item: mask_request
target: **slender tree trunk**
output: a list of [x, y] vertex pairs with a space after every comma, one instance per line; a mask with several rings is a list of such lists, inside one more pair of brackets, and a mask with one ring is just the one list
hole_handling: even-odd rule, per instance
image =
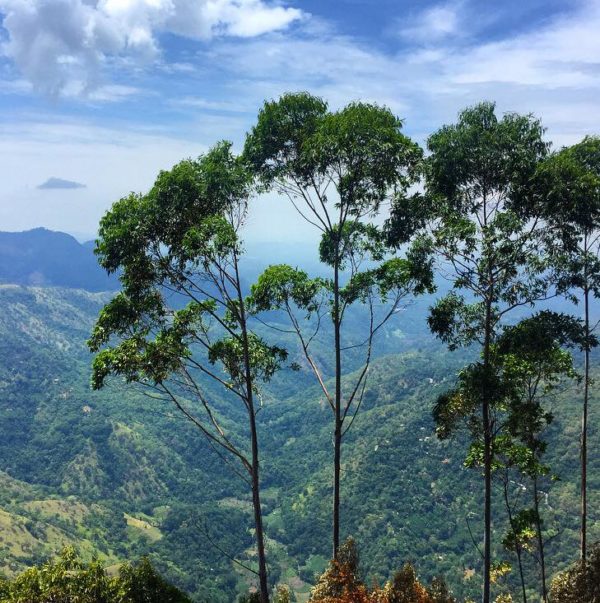
[[253, 380], [252, 376], [246, 314], [239, 276], [237, 258], [235, 258], [236, 286], [239, 305], [239, 318], [243, 347], [246, 393], [246, 398], [250, 427], [252, 463], [251, 476], [255, 532], [259, 569], [258, 573], [260, 590], [261, 603], [269, 603], [269, 596], [268, 579], [264, 538], [264, 532], [260, 494], [259, 447], [253, 396]]
[[505, 503], [509, 520], [509, 524], [515, 536], [515, 552], [517, 556], [523, 599], [523, 603], [527, 603], [527, 599], [522, 560], [522, 551], [520, 543], [517, 536], [508, 494], [508, 473], [503, 485], [504, 487], [504, 495]]
[[[484, 390], [482, 394], [482, 414], [484, 438], [484, 542], [483, 595], [482, 599], [483, 603], [490, 603], [491, 599], [491, 531], [492, 513], [491, 502], [492, 484], [491, 479], [492, 475], [492, 441], [490, 407], [490, 396], [487, 390], [487, 383], [484, 382]], [[484, 352], [483, 358], [484, 362], [484, 373], [486, 377], [490, 366], [490, 351], [492, 332], [492, 304], [490, 295], [486, 301]]]
[[534, 505], [536, 521], [536, 528], [540, 561], [540, 567], [542, 583], [542, 589], [543, 601], [547, 603], [548, 599], [547, 590], [546, 579], [545, 556], [543, 539], [539, 509], [539, 501], [537, 476], [533, 478], [534, 492]]
[[582, 562], [586, 560], [587, 550], [587, 434], [589, 391], [590, 369], [590, 351], [587, 343], [590, 333], [589, 302], [589, 289], [587, 281], [587, 272], [586, 270], [584, 290], [584, 313], [586, 344], [584, 355], [584, 393], [582, 417], [581, 432], [581, 521], [580, 544], [580, 554]]
[[334, 306], [333, 310], [334, 326], [335, 364], [335, 395], [334, 408], [335, 412], [334, 425], [334, 473], [333, 496], [333, 558], [337, 559], [340, 541], [340, 484], [341, 462], [342, 429], [341, 408], [341, 351], [340, 318], [339, 279], [339, 262], [336, 260], [334, 267]]
[[259, 576], [261, 603], [269, 603], [268, 575], [267, 574], [266, 557], [264, 541], [264, 534], [262, 513], [260, 497], [260, 484], [258, 446], [258, 442], [254, 409], [252, 408], [250, 414], [252, 449], [252, 482], [253, 504], [259, 570]]

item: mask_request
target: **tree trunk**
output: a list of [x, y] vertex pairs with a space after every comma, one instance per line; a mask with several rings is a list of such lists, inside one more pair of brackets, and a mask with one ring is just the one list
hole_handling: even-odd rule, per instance
[[268, 577], [267, 572], [265, 547], [264, 544], [264, 534], [260, 494], [258, 444], [254, 414], [252, 409], [250, 421], [251, 425], [252, 453], [252, 482], [253, 504], [255, 528], [259, 569], [259, 576], [261, 603], [269, 603]]
[[511, 508], [509, 499], [508, 488], [508, 471], [503, 482], [504, 490], [504, 495], [505, 503], [509, 520], [509, 524], [515, 536], [515, 552], [517, 556], [523, 599], [523, 603], [527, 603], [527, 599], [522, 560], [522, 549], [517, 537]]
[[484, 439], [484, 544], [483, 593], [482, 603], [491, 603], [491, 531], [492, 513], [491, 502], [492, 484], [491, 479], [492, 475], [492, 440], [490, 410], [490, 397], [486, 382], [488, 371], [490, 367], [490, 349], [492, 333], [492, 305], [491, 294], [486, 302], [484, 353], [484, 373], [486, 377], [482, 394], [482, 415]]
[[336, 559], [338, 554], [340, 539], [340, 478], [341, 456], [341, 423], [339, 419], [339, 413], [336, 412], [334, 442], [334, 486], [333, 509], [333, 558]]
[[337, 559], [340, 541], [340, 484], [341, 462], [342, 426], [341, 411], [341, 351], [340, 320], [339, 277], [339, 264], [337, 260], [334, 266], [334, 306], [333, 310], [334, 328], [335, 362], [335, 392], [334, 409], [335, 413], [334, 424], [334, 473], [333, 496], [333, 558]]
[[585, 275], [584, 298], [585, 328], [586, 344], [584, 355], [584, 393], [582, 417], [581, 432], [581, 521], [580, 544], [580, 554], [582, 562], [586, 560], [587, 550], [587, 433], [588, 413], [589, 391], [590, 369], [590, 352], [587, 340], [590, 335], [589, 302], [589, 289], [587, 283], [587, 274]]
[[235, 256], [236, 285], [239, 307], [239, 321], [242, 338], [245, 376], [246, 400], [250, 427], [252, 460], [251, 467], [251, 475], [255, 532], [259, 570], [258, 570], [261, 603], [269, 603], [269, 594], [265, 547], [264, 542], [264, 533], [260, 493], [259, 445], [256, 424], [256, 414], [253, 399], [253, 385], [246, 315], [244, 301], [239, 276], [237, 258]]
[[539, 503], [538, 490], [537, 477], [534, 477], [533, 481], [534, 489], [534, 504], [536, 519], [536, 529], [538, 542], [538, 546], [540, 558], [540, 567], [542, 583], [542, 589], [543, 601], [547, 603], [548, 599], [547, 592], [546, 577], [545, 558], [543, 538], [541, 526], [541, 520], [539, 510]]
[[485, 425], [484, 445], [485, 449], [484, 454], [484, 566], [483, 603], [490, 603], [491, 599], [491, 578], [490, 574], [491, 566], [491, 435], [489, 432], [489, 402], [484, 399], [483, 410], [483, 417]]

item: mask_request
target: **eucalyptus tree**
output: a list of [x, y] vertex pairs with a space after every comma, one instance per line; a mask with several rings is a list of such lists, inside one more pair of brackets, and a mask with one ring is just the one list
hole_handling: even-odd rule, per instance
[[[547, 219], [552, 228], [548, 230], [549, 236], [561, 243], [555, 247], [555, 258], [562, 286], [573, 301], [579, 302], [579, 293], [583, 299], [583, 317], [586, 336], [588, 343], [594, 328], [590, 314], [592, 298], [598, 298], [600, 292], [600, 137], [586, 137], [583, 141], [550, 156], [538, 169], [538, 185], [542, 196], [546, 199], [548, 207]], [[587, 539], [587, 449], [589, 393], [590, 387], [590, 362], [591, 346], [587, 345], [584, 350], [583, 404], [581, 426], [581, 468], [580, 555], [582, 560], [586, 559]]]
[[[242, 163], [232, 155], [229, 143], [220, 143], [199, 159], [182, 161], [171, 170], [160, 173], [152, 189], [146, 195], [132, 194], [115, 203], [101, 220], [96, 250], [101, 265], [110, 273], [118, 272], [122, 289], [101, 311], [88, 345], [94, 352], [92, 386], [97, 389], [103, 387], [108, 377], [114, 375], [144, 386], [151, 395], [170, 402], [195, 426], [221, 458], [246, 482], [252, 492], [260, 600], [265, 603], [269, 600], [263, 525], [260, 496], [259, 450], [256, 416], [260, 406], [257, 402], [260, 382], [269, 380], [286, 358], [285, 350], [267, 344], [250, 330], [240, 271], [241, 245], [239, 231], [246, 218], [251, 179]], [[211, 381], [221, 387], [223, 396], [247, 418], [246, 428], [234, 431], [226, 426], [207, 385]]]
[[[597, 343], [595, 339], [587, 341], [584, 327], [580, 321], [568, 315], [547, 311], [541, 311], [517, 324], [504, 328], [493, 348], [493, 362], [506, 385], [507, 396], [502, 409], [504, 418], [496, 436], [497, 463], [504, 472], [503, 489], [511, 528], [503, 543], [517, 554], [521, 578], [524, 601], [526, 600], [521, 554], [524, 549], [531, 550], [531, 541], [537, 541], [537, 560], [540, 570], [542, 599], [547, 602], [548, 594], [542, 521], [540, 510], [540, 483], [543, 478], [550, 475], [550, 467], [542, 461], [547, 445], [543, 438], [544, 430], [553, 421], [553, 414], [548, 408], [548, 397], [560, 387], [578, 378], [569, 348], [581, 349]], [[520, 510], [513, 517], [513, 509], [509, 497], [507, 476], [511, 469], [516, 470], [521, 478], [527, 478], [531, 483], [531, 507]]]
[[[542, 226], [539, 204], [530, 190], [537, 165], [547, 155], [548, 145], [544, 141], [542, 123], [528, 115], [508, 114], [501, 118], [496, 117], [494, 104], [485, 102], [462, 111], [456, 124], [445, 126], [429, 137], [427, 144], [430, 152], [425, 164], [425, 192], [412, 200], [398, 198], [389, 225], [390, 238], [395, 239], [409, 221], [423, 221], [427, 226], [418, 243], [438, 255], [440, 271], [452, 282], [452, 290], [435, 304], [428, 319], [430, 330], [453, 349], [461, 346], [480, 345], [481, 359], [466, 369], [461, 377], [470, 390], [469, 403], [464, 410], [474, 428], [470, 454], [482, 459], [484, 483], [483, 602], [490, 603], [490, 589], [492, 498], [492, 467], [494, 455], [495, 407], [503, 398], [503, 384], [498, 379], [492, 363], [492, 347], [498, 336], [502, 322], [510, 312], [547, 296], [547, 284], [540, 245]], [[456, 425], [452, 422], [438, 427], [439, 437], [448, 437]], [[445, 396], [439, 401], [438, 410], [453, 403], [453, 396]]]
[[[275, 191], [286, 197], [302, 218], [312, 225], [321, 236], [319, 251], [321, 261], [329, 268], [329, 279], [312, 279], [305, 272], [286, 266], [271, 266], [259, 280], [252, 294], [259, 308], [286, 310], [293, 332], [298, 336], [305, 359], [320, 385], [333, 414], [333, 557], [337, 557], [340, 540], [340, 485], [342, 440], [353, 422], [362, 400], [373, 350], [373, 338], [407, 295], [432, 289], [431, 263], [418, 249], [405, 258], [388, 257], [382, 229], [371, 221], [395, 195], [403, 193], [414, 181], [422, 155], [421, 149], [401, 132], [402, 122], [388, 110], [372, 104], [352, 103], [338, 111], [330, 111], [323, 100], [305, 93], [283, 95], [279, 100], [265, 103], [245, 143], [244, 156], [264, 188]], [[327, 375], [312, 354], [311, 343], [315, 341], [325, 311], [329, 314], [332, 327], [333, 387], [327, 386]], [[369, 309], [363, 341], [359, 342], [343, 329], [345, 313], [354, 302], [362, 302]], [[356, 355], [359, 349], [365, 350], [362, 365], [354, 382], [344, 385], [342, 378], [350, 354]], [[410, 227], [403, 227], [403, 241], [410, 237]], [[307, 312], [312, 321], [306, 321], [297, 312]]]

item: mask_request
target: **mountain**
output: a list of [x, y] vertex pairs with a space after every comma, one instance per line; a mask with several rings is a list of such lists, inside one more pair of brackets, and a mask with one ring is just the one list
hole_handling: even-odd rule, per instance
[[81, 245], [74, 237], [65, 233], [52, 231], [42, 228], [37, 228], [32, 230], [21, 232], [0, 232], [0, 283], [7, 283], [40, 286], [56, 286], [80, 288], [92, 291], [104, 291], [114, 289], [119, 285], [116, 278], [107, 276], [106, 272], [101, 269], [93, 252], [94, 245], [93, 241]]
[[[118, 279], [109, 275], [100, 267], [94, 254], [95, 240], [80, 243], [72, 236], [63, 232], [52, 231], [44, 228], [37, 228], [20, 232], [0, 232], [0, 283], [44, 287], [53, 286], [82, 289], [94, 292], [113, 290], [119, 288]], [[302, 265], [313, 274], [319, 274], [322, 270], [315, 251], [316, 246], [301, 243], [282, 246], [278, 244], [253, 242], [247, 245], [243, 261], [245, 277], [249, 286], [269, 263], [288, 263], [295, 265], [301, 260]]]
[[[66, 543], [76, 544], [85, 556], [97, 555], [109, 566], [147, 553], [162, 574], [200, 601], [227, 603], [253, 583], [251, 575], [227, 559], [231, 555], [246, 564], [253, 564], [251, 507], [248, 491], [193, 427], [167, 404], [150, 398], [118, 380], [101, 392], [89, 391], [90, 357], [85, 342], [97, 313], [112, 294], [61, 288], [0, 285], [0, 510], [0, 572], [11, 574], [53, 553]], [[464, 442], [439, 442], [434, 436], [430, 410], [435, 399], [451, 382], [458, 368], [470, 359], [469, 351], [450, 354], [427, 334], [423, 319], [424, 303], [407, 309], [381, 337], [382, 354], [373, 365], [363, 406], [343, 449], [343, 535], [353, 535], [361, 546], [363, 572], [371, 579], [384, 579], [410, 559], [425, 580], [442, 573], [458, 597], [478, 596], [480, 562], [469, 531], [479, 538], [481, 517], [480, 482], [476, 473], [463, 468]], [[323, 569], [330, 553], [329, 536], [331, 465], [330, 414], [307, 374], [283, 372], [264, 394], [259, 428], [263, 454], [263, 494], [271, 578], [289, 583], [303, 602], [316, 573]], [[579, 392], [572, 388], [562, 392], [551, 405], [556, 418], [549, 433], [549, 462], [562, 479], [549, 485], [544, 507], [550, 574], [576, 557]], [[590, 540], [600, 539], [600, 457], [590, 458]], [[214, 389], [210, 394], [232, 435], [239, 432], [240, 409]], [[495, 528], [498, 543], [506, 523], [498, 504]], [[599, 425], [600, 407], [597, 396], [592, 402], [591, 426]], [[590, 435], [590, 450], [599, 449], [600, 437], [596, 426]], [[526, 568], [530, 578], [536, 574], [531, 562]], [[496, 560], [507, 558], [498, 548]]]

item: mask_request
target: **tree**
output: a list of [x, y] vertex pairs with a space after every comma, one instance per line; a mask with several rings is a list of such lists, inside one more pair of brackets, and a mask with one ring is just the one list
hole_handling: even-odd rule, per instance
[[[340, 486], [342, 441], [359, 409], [365, 389], [375, 335], [393, 314], [404, 297], [433, 288], [430, 263], [417, 249], [409, 258], [387, 258], [382, 230], [366, 220], [377, 216], [382, 205], [408, 187], [414, 180], [421, 153], [418, 146], [401, 133], [402, 122], [387, 109], [364, 103], [353, 103], [336, 112], [329, 112], [325, 101], [305, 93], [284, 95], [278, 101], [266, 102], [245, 144], [244, 157], [265, 189], [273, 189], [287, 197], [298, 213], [320, 233], [320, 260], [329, 267], [331, 278], [311, 279], [305, 272], [286, 266], [271, 266], [258, 281], [252, 295], [260, 309], [281, 309], [287, 312], [294, 333], [298, 336], [305, 359], [320, 385], [333, 413], [333, 557], [337, 556], [340, 540]], [[324, 308], [329, 314], [332, 325], [333, 391], [326, 386], [326, 374], [313, 357], [311, 345], [319, 331]], [[344, 331], [344, 315], [354, 302], [366, 304], [369, 314], [368, 323], [361, 341]], [[342, 376], [350, 354], [356, 355], [362, 347], [364, 353], [358, 378], [344, 390]], [[309, 325], [298, 315], [297, 310], [308, 313]], [[411, 236], [408, 226], [403, 233], [405, 241]]]
[[[201, 433], [216, 452], [250, 487], [252, 494], [261, 602], [269, 601], [260, 493], [259, 444], [256, 422], [258, 385], [262, 381], [268, 381], [286, 358], [286, 352], [280, 348], [268, 345], [248, 328], [248, 318], [239, 266], [241, 247], [238, 232], [246, 217], [250, 179], [241, 162], [231, 154], [230, 143], [221, 143], [197, 160], [185, 160], [167, 172], [160, 173], [153, 188], [147, 195], [132, 194], [116, 203], [102, 219], [96, 251], [101, 265], [110, 273], [119, 272], [123, 290], [103, 308], [88, 345], [96, 354], [93, 365], [93, 388], [102, 388], [109, 374], [121, 376], [128, 382], [142, 384], [152, 396], [172, 403]], [[235, 434], [224, 426], [207, 380], [219, 385], [223, 397], [247, 418], [247, 430]]]
[[[550, 473], [550, 468], [541, 461], [547, 446], [542, 438], [545, 427], [552, 422], [553, 416], [544, 406], [545, 398], [567, 379], [577, 378], [571, 353], [565, 348], [587, 348], [585, 329], [579, 321], [570, 316], [548, 311], [542, 311], [514, 325], [504, 328], [493, 348], [493, 362], [507, 384], [508, 397], [505, 406], [505, 419], [496, 442], [503, 480], [503, 488], [510, 526], [510, 530], [503, 542], [506, 548], [515, 551], [518, 559], [524, 602], [526, 597], [521, 554], [525, 550], [532, 551], [536, 542], [540, 570], [542, 600], [547, 601], [546, 569], [542, 522], [539, 505], [540, 496], [539, 481]], [[523, 509], [513, 515], [513, 509], [509, 497], [508, 479], [511, 469], [516, 469], [521, 477], [531, 481], [532, 507]]]
[[359, 576], [359, 554], [357, 544], [352, 538], [348, 538], [339, 549], [337, 558], [331, 560], [327, 568], [311, 591], [309, 601], [328, 603], [341, 603], [347, 601], [355, 601], [359, 603], [368, 603], [369, 599], [368, 592], [363, 582]]
[[[493, 410], [504, 393], [492, 365], [491, 351], [502, 321], [515, 308], [528, 305], [547, 295], [547, 284], [540, 256], [541, 221], [539, 208], [530, 187], [539, 162], [546, 156], [548, 146], [542, 139], [543, 129], [539, 121], [530, 116], [508, 114], [499, 120], [493, 103], [482, 103], [461, 112], [457, 124], [443, 127], [428, 138], [429, 155], [425, 167], [425, 194], [409, 199], [399, 198], [393, 209], [389, 230], [393, 239], [412, 218], [426, 224], [428, 228], [420, 237], [421, 245], [438, 254], [441, 269], [453, 283], [453, 290], [432, 307], [428, 321], [431, 330], [452, 349], [476, 343], [481, 347], [481, 360], [463, 371], [456, 390], [439, 401], [436, 414], [439, 437], [448, 437], [454, 428], [452, 406], [460, 403], [465, 417], [469, 415], [473, 438], [470, 455], [481, 453], [484, 478], [484, 533], [483, 602], [490, 602], [493, 436], [495, 428]], [[414, 207], [420, 208], [420, 213], [414, 216]]]
[[[593, 330], [590, 320], [591, 297], [597, 298], [600, 294], [600, 137], [586, 137], [581, 143], [565, 148], [547, 158], [538, 169], [537, 182], [540, 192], [547, 202], [547, 220], [550, 226], [549, 235], [558, 239], [560, 245], [555, 247], [554, 254], [561, 286], [575, 303], [579, 302], [578, 296], [572, 291], [580, 291], [583, 298], [583, 311], [586, 336], [589, 340]], [[591, 346], [584, 347], [583, 405], [581, 427], [581, 500], [580, 553], [581, 559], [586, 559], [587, 537], [587, 454], [588, 412], [590, 381], [590, 362]]]

